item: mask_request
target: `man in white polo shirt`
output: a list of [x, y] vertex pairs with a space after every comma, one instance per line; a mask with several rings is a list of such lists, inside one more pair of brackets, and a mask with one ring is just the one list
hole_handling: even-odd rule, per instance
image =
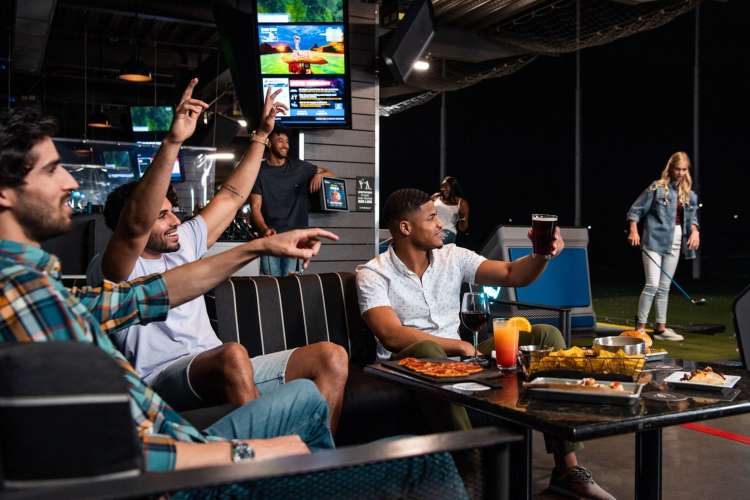
[[[442, 228], [431, 197], [425, 192], [415, 189], [401, 189], [391, 194], [384, 204], [383, 218], [394, 240], [387, 251], [357, 269], [357, 282], [360, 310], [365, 321], [377, 339], [377, 355], [379, 359], [400, 359], [408, 356], [425, 357], [470, 356], [474, 354], [473, 345], [461, 339], [459, 333], [460, 291], [462, 282], [519, 287], [532, 283], [545, 269], [547, 262], [544, 256], [533, 255], [511, 262], [489, 260], [469, 250], [451, 244], [443, 245]], [[578, 465], [575, 450], [581, 447], [580, 443], [565, 442], [545, 436], [546, 450], [554, 455], [555, 465], [550, 484], [550, 489], [587, 498], [609, 500], [614, 498], [595, 483], [589, 471]], [[471, 424], [464, 408], [426, 399], [420, 400], [428, 424], [440, 430], [470, 428]], [[520, 343], [548, 346], [558, 349], [565, 347], [562, 336], [556, 328], [548, 325], [535, 325], [530, 333], [521, 333]], [[552, 255], [558, 255], [563, 250], [564, 244], [558, 228]], [[494, 344], [491, 338], [478, 347], [483, 354], [488, 354]]]

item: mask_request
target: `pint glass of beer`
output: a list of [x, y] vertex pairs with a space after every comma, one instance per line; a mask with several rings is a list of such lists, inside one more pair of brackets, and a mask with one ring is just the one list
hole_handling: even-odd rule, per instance
[[545, 256], [547, 259], [551, 258], [555, 236], [555, 229], [558, 219], [557, 215], [543, 214], [532, 214], [532, 235], [533, 253], [539, 255]]

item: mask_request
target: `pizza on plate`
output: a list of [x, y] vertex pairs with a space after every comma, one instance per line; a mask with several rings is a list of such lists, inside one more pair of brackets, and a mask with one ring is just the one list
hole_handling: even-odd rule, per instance
[[445, 378], [468, 376], [483, 371], [482, 367], [472, 363], [465, 363], [457, 361], [431, 361], [412, 357], [408, 357], [399, 361], [399, 365], [418, 373], [432, 377]]

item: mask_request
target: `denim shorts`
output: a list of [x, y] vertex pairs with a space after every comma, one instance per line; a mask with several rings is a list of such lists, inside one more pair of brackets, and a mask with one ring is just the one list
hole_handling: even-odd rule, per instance
[[[152, 388], [166, 401], [178, 409], [183, 410], [205, 407], [207, 403], [190, 384], [189, 376], [191, 363], [199, 353], [194, 353], [182, 357], [170, 364], [158, 374], [152, 384]], [[288, 361], [295, 349], [291, 349], [251, 358], [254, 376], [253, 380], [260, 394], [270, 392], [286, 382], [285, 375]]]

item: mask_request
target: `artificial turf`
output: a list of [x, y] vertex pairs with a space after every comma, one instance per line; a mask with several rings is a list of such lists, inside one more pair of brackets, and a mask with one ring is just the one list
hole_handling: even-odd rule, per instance
[[[655, 347], [667, 349], [671, 357], [698, 361], [739, 360], [731, 309], [736, 294], [722, 290], [710, 290], [704, 296], [708, 302], [702, 306], [697, 306], [688, 301], [684, 297], [673, 290], [670, 296], [668, 310], [668, 325], [684, 336], [685, 340], [681, 342], [675, 342], [655, 340]], [[594, 310], [597, 316], [597, 320], [634, 326], [640, 289], [601, 285], [594, 285], [592, 289]], [[707, 323], [721, 324], [725, 326], [725, 332], [714, 335], [707, 335], [695, 333], [687, 333], [681, 330], [680, 326]], [[586, 339], [578, 338], [575, 343], [580, 345], [586, 343]], [[653, 322], [653, 307], [651, 320]]]

